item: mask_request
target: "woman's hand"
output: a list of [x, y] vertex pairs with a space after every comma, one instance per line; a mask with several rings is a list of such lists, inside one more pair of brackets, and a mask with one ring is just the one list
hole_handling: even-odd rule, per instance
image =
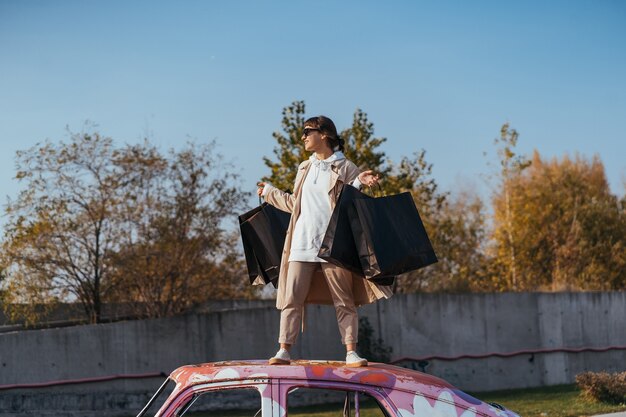
[[266, 183], [262, 182], [257, 183], [257, 185], [260, 188], [257, 189], [257, 193], [259, 197], [261, 197]]
[[362, 171], [358, 176], [358, 178], [361, 183], [362, 184], [371, 187], [379, 183], [379, 176], [374, 174], [372, 170]]

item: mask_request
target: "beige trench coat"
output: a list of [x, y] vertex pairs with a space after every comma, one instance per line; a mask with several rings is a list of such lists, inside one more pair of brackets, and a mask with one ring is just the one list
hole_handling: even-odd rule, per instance
[[[269, 189], [264, 199], [277, 208], [292, 214], [286, 235], [280, 266], [276, 307], [281, 310], [284, 306], [284, 300], [286, 288], [286, 279], [289, 266], [289, 258], [293, 232], [297, 220], [300, 214], [301, 194], [302, 185], [311, 165], [311, 161], [307, 160], [299, 165], [294, 184], [293, 194], [287, 193], [275, 188]], [[331, 205], [331, 211], [333, 210], [343, 186], [351, 183], [356, 179], [360, 171], [356, 165], [345, 158], [331, 163], [331, 180], [329, 188], [329, 194]], [[382, 298], [390, 298], [393, 293], [391, 287], [377, 285], [353, 273], [353, 289], [354, 301], [357, 306], [370, 303]], [[332, 298], [326, 282], [320, 269], [313, 280], [305, 304], [333, 304]]]

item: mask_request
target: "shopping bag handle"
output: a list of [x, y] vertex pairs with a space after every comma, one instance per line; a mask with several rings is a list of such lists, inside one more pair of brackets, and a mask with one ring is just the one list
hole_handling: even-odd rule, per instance
[[[259, 205], [262, 205], [262, 197], [263, 196], [259, 195], [258, 196]], [[257, 186], [260, 186], [261, 182], [259, 182], [258, 181]]]
[[[378, 186], [378, 190], [380, 195], [378, 196], [383, 197], [385, 196], [381, 186], [379, 182], [377, 182], [376, 185]], [[372, 195], [374, 197], [376, 197], [375, 193], [373, 190]], [[371, 190], [375, 187], [369, 186], [368, 186], [370, 189]]]

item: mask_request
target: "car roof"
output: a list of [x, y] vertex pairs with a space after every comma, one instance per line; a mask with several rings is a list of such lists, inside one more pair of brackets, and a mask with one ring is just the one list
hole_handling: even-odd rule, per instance
[[393, 389], [401, 389], [416, 392], [420, 392], [454, 388], [451, 384], [437, 377], [417, 371], [381, 363], [369, 363], [367, 367], [355, 368], [346, 367], [345, 362], [318, 360], [293, 360], [290, 365], [269, 365], [267, 360], [247, 360], [243, 361], [226, 361], [183, 366], [172, 372], [170, 378], [177, 382], [178, 387], [185, 387], [212, 382], [232, 380], [257, 379], [286, 379], [319, 380], [341, 382], [349, 382]]

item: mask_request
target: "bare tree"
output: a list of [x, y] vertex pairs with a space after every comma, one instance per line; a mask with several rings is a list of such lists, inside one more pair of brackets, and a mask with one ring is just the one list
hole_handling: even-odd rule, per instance
[[73, 134], [69, 143], [54, 144], [49, 141], [17, 153], [17, 179], [27, 183], [15, 201], [9, 201], [6, 207], [8, 218], [2, 249], [1, 260], [7, 276], [5, 280], [5, 302], [9, 301], [14, 307], [12, 315], [22, 315], [33, 321], [34, 304], [49, 304], [53, 301], [75, 299], [83, 305], [86, 314], [91, 322], [99, 322], [103, 299], [111, 289], [109, 281], [110, 264], [108, 255], [118, 236], [111, 214], [120, 200], [120, 170], [110, 163], [116, 152], [111, 139], [95, 134]]
[[103, 301], [124, 301], [136, 304], [138, 315], [160, 316], [178, 313], [195, 304], [214, 297], [251, 296], [251, 290], [246, 287], [240, 258], [235, 249], [235, 236], [226, 223], [242, 210], [246, 194], [240, 191], [237, 177], [214, 151], [214, 145], [190, 145], [178, 152], [171, 150], [166, 157], [147, 141], [139, 145], [116, 148], [112, 140], [97, 134], [72, 134], [69, 142], [39, 144], [17, 154], [17, 179], [27, 184], [15, 201], [9, 201], [6, 207], [8, 219], [0, 255], [0, 269], [4, 276], [1, 294], [10, 316], [24, 318], [31, 323], [37, 319], [36, 305], [50, 306], [57, 301], [76, 301], [81, 303], [90, 322], [101, 321]]

